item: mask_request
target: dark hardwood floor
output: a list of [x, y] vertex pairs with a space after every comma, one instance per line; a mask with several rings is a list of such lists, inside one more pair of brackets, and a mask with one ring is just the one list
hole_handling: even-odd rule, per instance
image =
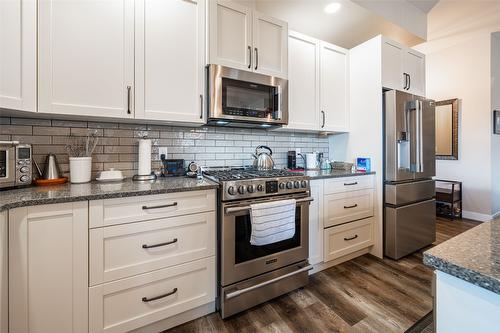
[[[181, 332], [310, 332], [403, 332], [432, 309], [431, 286], [432, 270], [422, 264], [422, 251], [399, 260], [380, 259], [370, 255], [365, 255], [312, 275], [308, 286], [275, 299], [225, 320], [221, 319], [217, 312], [169, 330], [168, 333]], [[477, 225], [476, 222], [464, 220], [451, 221], [444, 219], [438, 219], [436, 245]]]

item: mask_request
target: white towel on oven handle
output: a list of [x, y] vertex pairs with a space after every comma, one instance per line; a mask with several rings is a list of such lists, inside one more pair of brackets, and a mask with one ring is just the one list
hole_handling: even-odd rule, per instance
[[250, 204], [251, 225], [252, 227], [250, 241], [251, 245], [260, 246], [274, 243], [295, 237], [295, 223], [296, 199], [286, 199], [288, 200], [283, 200], [254, 204]]

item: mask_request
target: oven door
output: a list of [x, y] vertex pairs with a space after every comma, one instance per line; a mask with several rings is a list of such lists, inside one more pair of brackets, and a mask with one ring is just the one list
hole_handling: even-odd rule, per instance
[[219, 125], [226, 125], [232, 122], [262, 124], [273, 126], [285, 125], [288, 121], [287, 80], [265, 75], [239, 70], [218, 65], [209, 65], [208, 70], [209, 105], [209, 115], [208, 119], [209, 123]]
[[[227, 203], [222, 203], [221, 250], [221, 285], [225, 286], [295, 263], [306, 260], [308, 256], [308, 232], [309, 204], [313, 199], [307, 195], [299, 196], [285, 196], [277, 198]], [[297, 200], [295, 220], [296, 231], [293, 238], [262, 246], [255, 246], [250, 244], [251, 224], [249, 205], [254, 203], [288, 199], [293, 198]]]
[[15, 185], [15, 179], [16, 175], [15, 168], [15, 147], [8, 145], [0, 145], [0, 187], [9, 187]]

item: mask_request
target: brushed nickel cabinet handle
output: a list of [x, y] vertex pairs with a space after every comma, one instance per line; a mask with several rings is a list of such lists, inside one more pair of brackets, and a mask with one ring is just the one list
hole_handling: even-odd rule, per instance
[[203, 119], [203, 96], [202, 94], [198, 95], [200, 96], [200, 119]]
[[258, 66], [258, 50], [255, 46], [255, 63], [256, 61], [255, 68], [253, 69], [257, 70]]
[[248, 46], [249, 62], [248, 67], [250, 70], [252, 63], [252, 53], [251, 46]]
[[127, 113], [130, 114], [131, 114], [130, 103], [131, 105], [131, 86], [127, 86]]
[[359, 237], [358, 236], [356, 233], [353, 237], [344, 238], [344, 241], [348, 241], [353, 240]]
[[175, 294], [178, 290], [179, 289], [175, 288], [173, 290], [167, 293], [157, 296], [150, 298], [144, 297], [142, 298], [142, 302], [149, 302], [161, 299], [169, 296]]
[[324, 128], [325, 124], [325, 120], [326, 116], [325, 117], [325, 113], [322, 109], [321, 114], [322, 112], [322, 124], [321, 128]]
[[359, 183], [357, 182], [353, 182], [351, 183], [344, 183], [344, 186], [351, 186], [356, 185]]
[[344, 209], [348, 209], [355, 208], [359, 205], [355, 204], [354, 205], [348, 206], [344, 206]]
[[151, 245], [143, 244], [142, 247], [144, 249], [148, 249], [153, 248], [160, 247], [176, 243], [178, 240], [179, 239], [175, 238], [171, 241], [165, 242]]
[[168, 204], [156, 206], [142, 206], [142, 208], [143, 210], [154, 209], [164, 208], [177, 206], [178, 203], [176, 202], [171, 203], [173, 204]]

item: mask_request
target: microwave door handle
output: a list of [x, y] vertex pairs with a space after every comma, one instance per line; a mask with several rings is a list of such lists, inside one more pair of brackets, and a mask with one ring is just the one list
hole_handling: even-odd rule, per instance
[[20, 142], [16, 140], [12, 141], [0, 141], [0, 145], [16, 145], [20, 144]]
[[282, 93], [281, 86], [277, 86], [277, 109], [276, 118], [277, 120], [281, 120], [282, 118]]

